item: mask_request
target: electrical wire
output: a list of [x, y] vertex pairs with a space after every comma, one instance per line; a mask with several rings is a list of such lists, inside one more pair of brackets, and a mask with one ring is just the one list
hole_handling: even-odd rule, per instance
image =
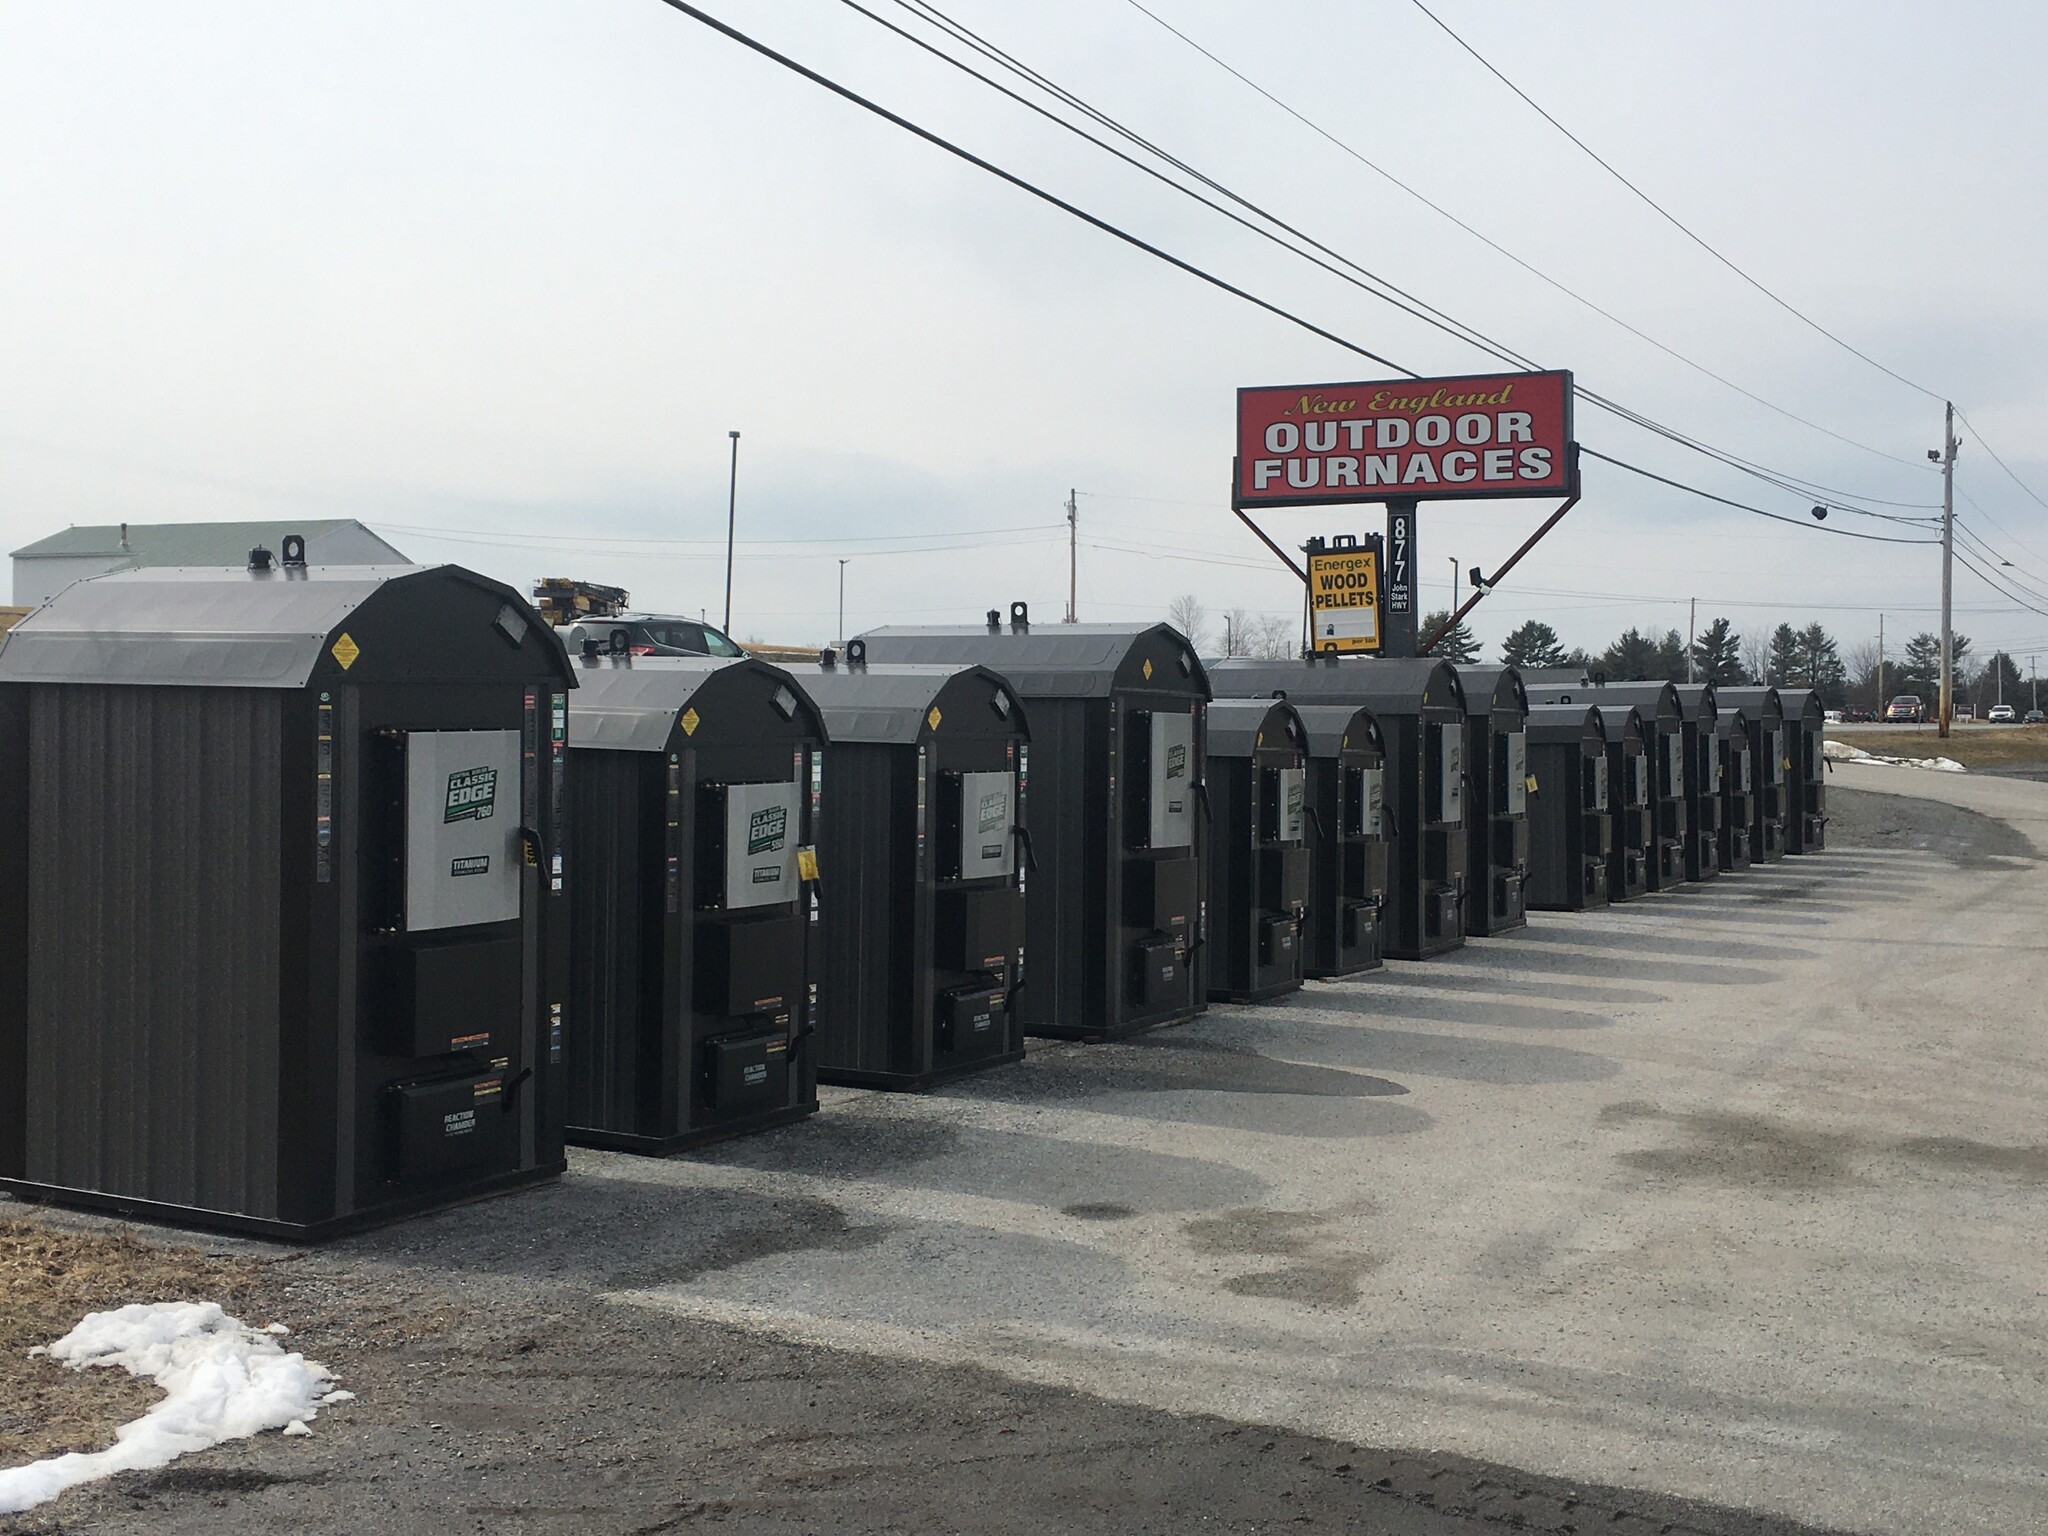
[[[1392, 360], [1222, 278], [1046, 190], [856, 92], [684, 0], [660, 0], [665, 5], [856, 106], [1069, 215], [1193, 277], [1346, 350], [1413, 378], [1419, 375]], [[1683, 492], [1739, 510], [1820, 533], [1887, 543], [1924, 544], [1936, 541], [1855, 532], [1806, 524], [1800, 519], [1748, 505], [1663, 476], [1612, 456], [1581, 448], [1589, 456]]]
[[1643, 477], [1724, 505], [1775, 520], [1807, 528], [1811, 531], [1871, 541], [1899, 544], [1938, 545], [1939, 539], [1913, 539], [1896, 536], [1864, 533], [1846, 529], [1835, 529], [1806, 524], [1798, 518], [1747, 505], [1671, 479], [1581, 445], [1580, 452], [1586, 456], [1605, 462]]
[[1957, 409], [1955, 413], [1972, 435], [2006, 474], [2027, 496], [2048, 511], [2048, 501], [2030, 487], [2005, 461], [1961, 410]]
[[1441, 19], [1421, 0], [1410, 2], [1487, 71], [1675, 229], [1773, 303], [1834, 344], [1898, 382], [1933, 400], [1945, 400], [1944, 396], [1891, 369], [1831, 331], [1768, 288], [1673, 215], [1547, 111]]
[[[1351, 270], [1347, 273], [1129, 155], [923, 39], [875, 14], [857, 0], [840, 0], [846, 6], [1009, 99], [1290, 253], [1513, 368], [1540, 370], [1538, 362], [1429, 303], [1202, 172], [941, 11], [931, 0], [894, 0], [899, 7], [942, 29], [947, 35], [1292, 237]], [[1831, 509], [1882, 519], [1888, 516], [1857, 504], [1866, 500], [1899, 507], [1930, 508], [1935, 504], [1863, 496], [1773, 470], [1670, 427], [1575, 382], [1575, 394], [1589, 404], [1776, 487], [1801, 495], [1829, 497]]]
[[[653, 536], [613, 538], [570, 534], [521, 534], [518, 540], [529, 548], [559, 543], [576, 548], [592, 546], [629, 546], [635, 549], [702, 546], [722, 551], [728, 542], [721, 538], [689, 539], [667, 539]], [[890, 543], [931, 539], [936, 535], [926, 532], [891, 535], [851, 535], [824, 541], [814, 538], [749, 538], [734, 541], [738, 547], [785, 546], [813, 546], [826, 541], [838, 546], [866, 543]], [[1023, 525], [1005, 528], [956, 530], [945, 537], [962, 538], [1063, 531], [1064, 522], [1038, 525]], [[444, 528], [383, 523], [377, 526], [408, 535], [476, 537], [480, 530]]]
[[1535, 266], [1397, 176], [1263, 86], [1137, 0], [1125, 2], [1328, 143], [1546, 285], [1680, 363], [1774, 413], [1845, 444], [1893, 462], [1919, 468], [1920, 462], [1873, 446], [1819, 424], [1748, 389], [1654, 337]]

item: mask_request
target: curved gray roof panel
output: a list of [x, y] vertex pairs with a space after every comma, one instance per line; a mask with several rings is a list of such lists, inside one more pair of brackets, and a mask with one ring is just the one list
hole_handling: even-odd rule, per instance
[[1384, 739], [1378, 721], [1368, 707], [1343, 704], [1305, 702], [1297, 704], [1296, 711], [1304, 724], [1310, 756], [1333, 757], [1346, 746], [1353, 750], [1363, 748], [1384, 755]]
[[1283, 692], [1290, 702], [1348, 703], [1370, 707], [1377, 716], [1415, 713], [1425, 695], [1435, 705], [1466, 707], [1466, 696], [1453, 665], [1435, 658], [1266, 661], [1240, 658], [1218, 662], [1209, 676], [1218, 696], [1257, 697]]
[[253, 572], [239, 568], [147, 568], [94, 577], [71, 585], [14, 626], [0, 646], [0, 681], [268, 688], [303, 688], [353, 616], [374, 598], [402, 604], [401, 587], [419, 587], [424, 602], [436, 584], [453, 581], [478, 588], [512, 606], [523, 629], [535, 633], [565, 674], [568, 666], [559, 640], [513, 589], [457, 566], [334, 566]]
[[[1184, 637], [1168, 624], [1128, 625], [1050, 624], [1025, 629], [976, 627], [888, 626], [861, 635], [869, 662], [895, 664], [981, 664], [1003, 674], [1021, 697], [1105, 697], [1120, 689], [1189, 687], [1206, 699], [1211, 689], [1202, 663]], [[1142, 660], [1158, 656], [1152, 680], [1141, 676]]]
[[818, 707], [790, 673], [750, 655], [598, 655], [575, 659], [575, 673], [581, 685], [569, 709], [569, 746], [616, 752], [668, 752], [678, 721], [686, 709], [697, 709], [716, 728], [727, 700], [748, 689], [757, 697], [785, 685], [813, 722], [819, 719]]
[[941, 705], [942, 722], [946, 711], [942, 703], [944, 695], [998, 690], [1010, 699], [1011, 719], [1024, 730], [1024, 709], [1007, 677], [991, 668], [974, 664], [847, 664], [842, 661], [830, 667], [820, 664], [796, 670], [800, 683], [813, 695], [832, 741], [914, 745], [930, 731], [929, 714], [934, 705]]
[[1305, 736], [1293, 707], [1283, 701], [1257, 698], [1215, 700], [1208, 704], [1206, 718], [1207, 754], [1212, 757], [1250, 757], [1259, 748], [1285, 745], [1302, 750]]

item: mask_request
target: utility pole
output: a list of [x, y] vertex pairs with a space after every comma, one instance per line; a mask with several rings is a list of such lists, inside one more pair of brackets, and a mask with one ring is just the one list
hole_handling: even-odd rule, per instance
[[1953, 710], [1953, 653], [1952, 606], [1954, 467], [1958, 446], [1953, 431], [1954, 409], [1951, 401], [1945, 404], [1944, 446], [1940, 455], [1943, 471], [1943, 507], [1940, 671], [1938, 736], [1946, 739], [1950, 734]]
[[845, 571], [849, 558], [839, 558], [839, 614], [836, 639], [842, 645], [846, 637], [844, 617], [845, 607]]
[[2030, 656], [2030, 678], [2032, 686], [2032, 700], [2031, 709], [2038, 711], [2039, 707], [2038, 689], [2037, 656]]
[[1877, 683], [1874, 713], [1881, 722], [1885, 712], [1885, 660], [1884, 615], [1879, 615], [1878, 635]]
[[1455, 615], [1460, 605], [1460, 572], [1457, 559], [1453, 556], [1448, 558], [1453, 568], [1453, 599], [1450, 612]]
[[740, 435], [739, 430], [732, 430], [728, 433], [731, 440], [731, 466], [729, 489], [728, 545], [726, 567], [725, 602], [722, 627], [729, 637], [731, 630], [731, 603], [736, 513], [736, 489], [737, 457]]
[[1689, 600], [1688, 641], [1686, 655], [1688, 684], [1697, 682], [1696, 670], [1695, 649], [1697, 636], [1696, 625], [1696, 610], [1697, 602], [1696, 597]]
[[1070, 582], [1069, 601], [1063, 623], [1072, 624], [1078, 623], [1077, 602], [1077, 492], [1071, 487], [1066, 509], [1070, 533]]

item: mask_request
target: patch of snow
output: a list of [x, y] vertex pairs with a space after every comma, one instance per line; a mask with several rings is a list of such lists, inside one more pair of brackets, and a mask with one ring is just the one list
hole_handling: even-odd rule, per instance
[[1922, 758], [1868, 753], [1842, 741], [1830, 738], [1823, 741], [1823, 756], [1830, 761], [1873, 765], [1900, 766], [1947, 772], [1967, 772], [1966, 767], [1957, 761], [1944, 757]]
[[0, 1515], [20, 1513], [71, 1488], [122, 1471], [160, 1469], [180, 1456], [272, 1429], [303, 1435], [323, 1403], [345, 1400], [351, 1395], [333, 1390], [333, 1376], [324, 1366], [279, 1348], [271, 1331], [252, 1330], [211, 1303], [155, 1303], [90, 1314], [58, 1342], [37, 1351], [77, 1369], [119, 1367], [157, 1382], [167, 1395], [144, 1416], [118, 1428], [113, 1445], [101, 1451], [68, 1454], [0, 1471]]

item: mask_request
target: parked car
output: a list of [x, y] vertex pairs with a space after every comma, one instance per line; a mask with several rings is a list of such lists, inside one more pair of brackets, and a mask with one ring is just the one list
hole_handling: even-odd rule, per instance
[[2014, 706], [1999, 704], [1991, 707], [1986, 715], [1987, 723], [2015, 723], [2018, 718], [2018, 712]]
[[1926, 715], [1924, 702], [1920, 696], [1907, 694], [1894, 697], [1886, 707], [1884, 718], [1887, 723], [1915, 723], [1924, 722]]
[[629, 653], [638, 656], [688, 656], [741, 657], [748, 653], [716, 628], [701, 622], [673, 616], [627, 613], [606, 616], [590, 616], [562, 628], [563, 639], [572, 656], [581, 652], [587, 641], [595, 641], [600, 651]]
[[1830, 724], [1839, 724], [1845, 722], [1845, 715], [1843, 710], [1830, 709], [1824, 712], [1824, 722]]
[[2024, 723], [2030, 725], [2048, 722], [2048, 717], [2041, 709], [2029, 709], [2024, 716]]

